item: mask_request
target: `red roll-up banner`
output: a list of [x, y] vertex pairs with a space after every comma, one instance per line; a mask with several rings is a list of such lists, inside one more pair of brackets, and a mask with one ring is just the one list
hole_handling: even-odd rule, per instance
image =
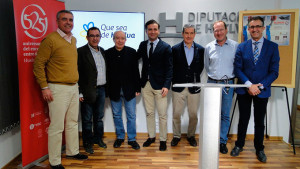
[[40, 43], [47, 34], [57, 29], [56, 18], [56, 13], [60, 10], [65, 9], [64, 3], [56, 0], [13, 0], [15, 22], [17, 49], [19, 80], [20, 111], [21, 127], [22, 151], [22, 167], [27, 166], [48, 154], [48, 129], [50, 122], [47, 103], [42, 100], [41, 90], [34, 77], [33, 70], [33, 63], [37, 53]]

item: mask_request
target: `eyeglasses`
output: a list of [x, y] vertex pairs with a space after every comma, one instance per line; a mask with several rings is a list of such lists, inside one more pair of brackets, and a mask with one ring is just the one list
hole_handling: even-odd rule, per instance
[[257, 28], [257, 29], [262, 27], [264, 26], [258, 25], [254, 26], [251, 26], [248, 28], [252, 29]]
[[95, 37], [98, 38], [101, 36], [99, 35], [95, 35], [91, 34], [89, 35], [88, 36], [88, 37], [95, 38]]
[[224, 29], [217, 29], [219, 30], [214, 30], [214, 33], [222, 32], [226, 30]]

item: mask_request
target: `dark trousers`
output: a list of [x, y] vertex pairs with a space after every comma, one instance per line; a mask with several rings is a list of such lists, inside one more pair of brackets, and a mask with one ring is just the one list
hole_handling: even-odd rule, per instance
[[96, 102], [92, 104], [91, 104], [84, 102], [81, 103], [81, 107], [82, 125], [82, 132], [83, 144], [92, 144], [97, 143], [102, 139], [104, 131], [103, 122], [104, 113], [105, 95], [105, 87], [101, 87], [97, 88], [96, 98]]
[[242, 95], [238, 94], [237, 96], [239, 108], [239, 115], [238, 134], [238, 138], [236, 142], [235, 143], [236, 146], [242, 148], [245, 144], [245, 139], [247, 131], [249, 121], [251, 113], [251, 106], [253, 100], [254, 112], [254, 144], [256, 151], [260, 151], [264, 149], [263, 141], [264, 139], [264, 131], [265, 127], [264, 122], [265, 116], [267, 109], [268, 98], [260, 98], [256, 96], [252, 96], [247, 93], [247, 94]]

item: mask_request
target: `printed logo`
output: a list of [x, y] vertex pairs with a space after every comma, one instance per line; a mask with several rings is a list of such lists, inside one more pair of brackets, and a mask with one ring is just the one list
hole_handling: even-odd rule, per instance
[[25, 7], [22, 12], [21, 18], [21, 22], [22, 26], [25, 30], [24, 33], [29, 37], [33, 39], [37, 39], [43, 37], [47, 31], [48, 25], [48, 19], [47, 19], [45, 11], [39, 6], [35, 4], [32, 4]]

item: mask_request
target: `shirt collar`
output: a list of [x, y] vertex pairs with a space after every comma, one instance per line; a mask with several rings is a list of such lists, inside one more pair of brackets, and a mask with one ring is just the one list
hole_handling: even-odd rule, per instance
[[[226, 45], [224, 44], [228, 45], [228, 37], [223, 45]], [[217, 43], [217, 40], [215, 40], [215, 45], [221, 46]]]
[[[188, 47], [184, 41], [183, 44], [184, 42], [184, 47], [188, 48]], [[191, 48], [194, 48], [194, 41], [191, 46]]]
[[[153, 42], [154, 46], [156, 46], [159, 41], [159, 38], [158, 38], [154, 41]], [[148, 45], [150, 45], [151, 41], [149, 39], [148, 41]]]
[[[264, 41], [264, 37], [261, 37], [257, 42], [259, 42], [261, 45]], [[256, 42], [255, 40], [251, 39], [253, 45], [254, 42]]]
[[[88, 46], [90, 49], [91, 50], [95, 52], [101, 51], [100, 50], [97, 51], [97, 50], [94, 49], [93, 47], [90, 46], [89, 43]], [[98, 49], [99, 49], [99, 48]]]
[[57, 27], [57, 31], [61, 37], [66, 38], [71, 38], [73, 34], [72, 33], [69, 35], [65, 34], [63, 31], [58, 28]]

